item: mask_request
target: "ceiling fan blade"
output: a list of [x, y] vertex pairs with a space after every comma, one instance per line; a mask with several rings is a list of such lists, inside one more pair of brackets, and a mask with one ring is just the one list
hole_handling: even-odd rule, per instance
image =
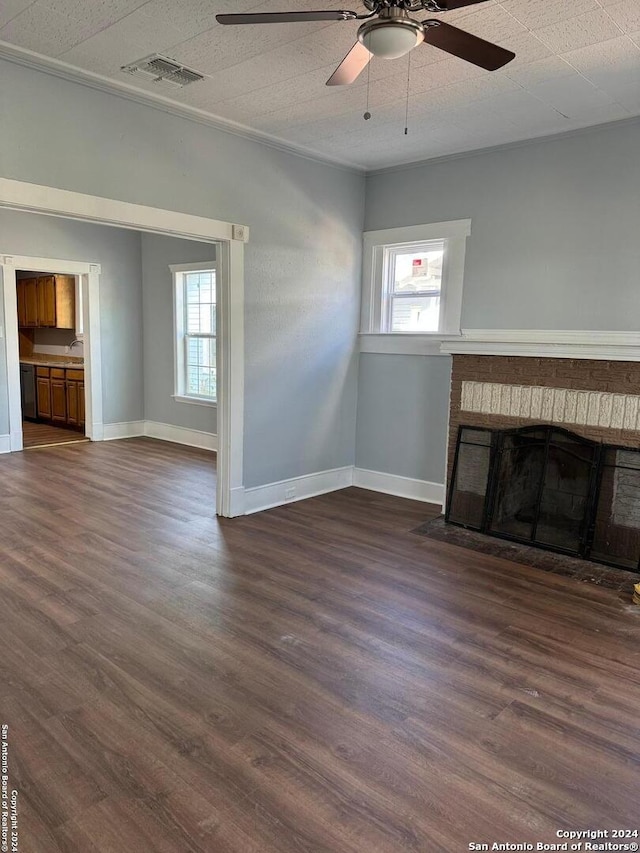
[[515, 53], [448, 24], [437, 21], [422, 22], [428, 24], [425, 28], [425, 43], [431, 45], [487, 70], [492, 71], [502, 67], [515, 58]]
[[437, 0], [437, 5], [444, 11], [450, 11], [467, 6], [484, 2], [488, 0]]
[[357, 19], [357, 13], [346, 11], [335, 10], [330, 11], [287, 12], [279, 13], [217, 14], [216, 19], [220, 24], [227, 25], [250, 24], [280, 23], [293, 22], [322, 21], [343, 21]]
[[331, 86], [344, 85], [353, 83], [367, 66], [373, 56], [365, 46], [358, 41], [349, 52], [333, 74], [327, 81], [326, 85]]

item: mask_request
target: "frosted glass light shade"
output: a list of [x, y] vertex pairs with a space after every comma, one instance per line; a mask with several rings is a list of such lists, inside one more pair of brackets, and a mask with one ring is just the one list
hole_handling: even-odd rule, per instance
[[361, 40], [365, 47], [375, 56], [386, 59], [400, 58], [409, 52], [423, 40], [423, 34], [414, 27], [405, 25], [401, 23], [390, 23], [376, 26], [362, 34]]

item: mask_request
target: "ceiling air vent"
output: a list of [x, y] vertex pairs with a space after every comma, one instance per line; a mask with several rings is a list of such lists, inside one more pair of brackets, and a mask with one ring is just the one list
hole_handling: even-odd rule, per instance
[[182, 87], [204, 79], [203, 75], [168, 58], [156, 54], [121, 67], [123, 72], [158, 83], [166, 84], [176, 87]]

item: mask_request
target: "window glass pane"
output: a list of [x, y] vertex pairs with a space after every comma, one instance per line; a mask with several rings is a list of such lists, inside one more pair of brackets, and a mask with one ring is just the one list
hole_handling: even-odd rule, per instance
[[186, 328], [187, 334], [216, 334], [216, 300], [215, 271], [208, 272], [184, 273], [185, 286]]
[[206, 397], [216, 399], [216, 337], [187, 337], [186, 354], [186, 391], [187, 395]]
[[393, 275], [390, 289], [393, 294], [410, 293], [429, 291], [439, 293], [441, 289], [444, 251], [444, 245], [440, 243], [430, 247], [426, 247], [408, 252], [394, 252]]
[[440, 296], [392, 297], [391, 332], [437, 332], [439, 328], [440, 304]]

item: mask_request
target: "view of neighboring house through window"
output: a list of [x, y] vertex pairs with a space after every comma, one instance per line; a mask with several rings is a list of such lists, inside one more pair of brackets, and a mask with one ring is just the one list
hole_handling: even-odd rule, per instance
[[181, 269], [173, 266], [175, 280], [176, 360], [176, 398], [191, 402], [216, 402], [216, 274], [215, 265], [205, 269]]
[[386, 280], [386, 316], [384, 320], [383, 330], [393, 332], [436, 332], [440, 330], [441, 297], [444, 248], [444, 241], [440, 240], [411, 246], [389, 247], [386, 251], [386, 266], [388, 273]]

